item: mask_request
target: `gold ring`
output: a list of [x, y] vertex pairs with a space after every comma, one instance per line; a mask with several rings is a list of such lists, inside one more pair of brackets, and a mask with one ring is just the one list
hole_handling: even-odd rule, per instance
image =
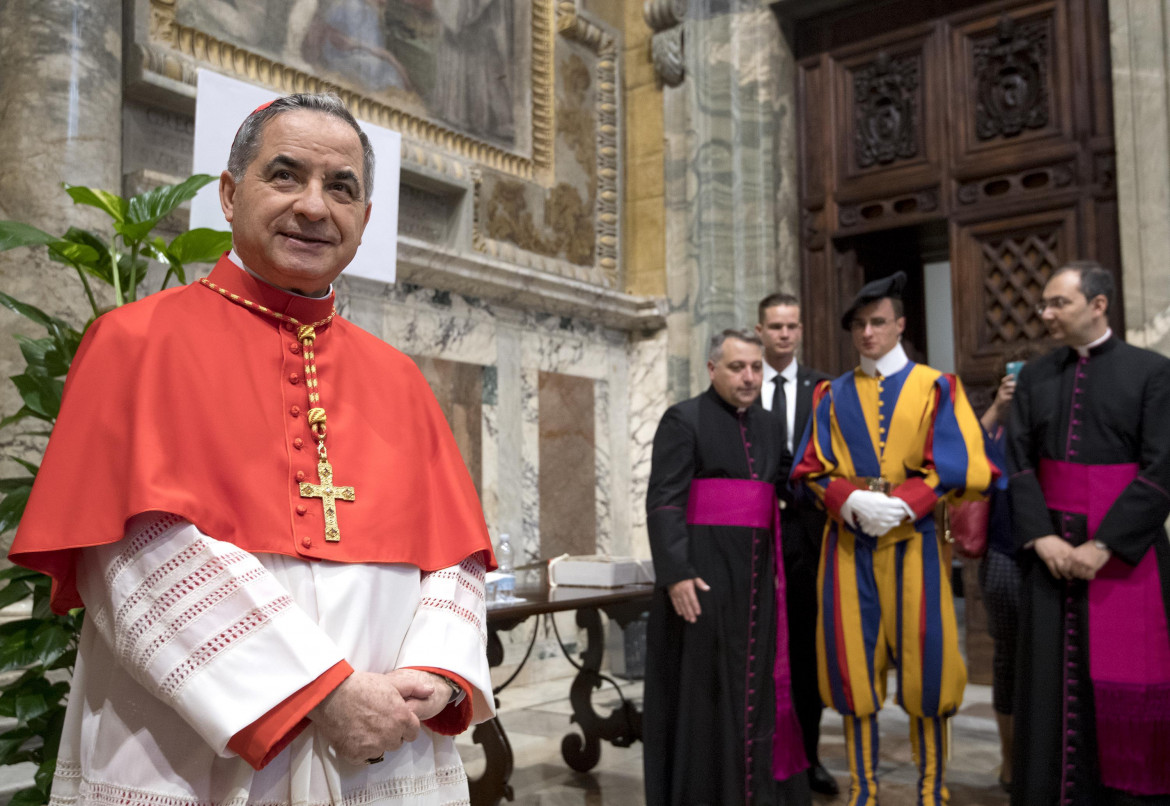
[[368, 765], [376, 764], [382, 762], [384, 759], [384, 752], [375, 758], [366, 759], [365, 763]]

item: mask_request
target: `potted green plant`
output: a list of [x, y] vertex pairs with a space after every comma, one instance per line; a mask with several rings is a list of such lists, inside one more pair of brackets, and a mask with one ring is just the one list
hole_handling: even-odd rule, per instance
[[[92, 283], [103, 283], [113, 289], [113, 308], [136, 300], [153, 259], [166, 267], [157, 290], [165, 289], [172, 280], [185, 285], [187, 264], [214, 262], [231, 246], [231, 233], [208, 229], [189, 230], [168, 241], [153, 234], [159, 223], [216, 177], [200, 174], [174, 185], [161, 186], [127, 199], [106, 191], [80, 186], [63, 186], [75, 203], [100, 208], [112, 220], [112, 234], [107, 236], [72, 226], [59, 237], [17, 221], [0, 221], [0, 252], [20, 247], [45, 247], [52, 260], [74, 268], [92, 313], [86, 322], [74, 325], [0, 291], [0, 304], [43, 329], [43, 337], [17, 335], [25, 370], [11, 377], [23, 401], [19, 410], [0, 420], [0, 428], [23, 424], [27, 435], [48, 436], [58, 415], [66, 375], [86, 329], [102, 312]], [[0, 685], [0, 716], [15, 719], [17, 725], [0, 734], [0, 766], [31, 762], [37, 766], [33, 785], [14, 794], [10, 806], [34, 806], [47, 803], [54, 774], [68, 691], [83, 614], [80, 609], [58, 617], [49, 608], [50, 579], [39, 573], [13, 566], [0, 572], [0, 609], [31, 599], [31, 615], [0, 624], [0, 672], [8, 682]], [[28, 473], [0, 480], [0, 534], [18, 526], [39, 465], [24, 458], [9, 456]]]

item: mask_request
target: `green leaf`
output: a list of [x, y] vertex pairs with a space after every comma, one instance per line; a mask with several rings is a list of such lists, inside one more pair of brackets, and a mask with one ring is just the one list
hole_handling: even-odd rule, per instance
[[123, 225], [118, 230], [126, 241], [139, 241], [146, 237], [158, 222], [184, 202], [193, 198], [200, 189], [211, 182], [215, 181], [217, 177], [205, 174], [196, 174], [177, 184], [162, 186], [149, 190], [130, 199]]
[[31, 491], [31, 487], [27, 489], [14, 491], [6, 495], [0, 503], [0, 534], [16, 527], [23, 514]]
[[34, 780], [38, 788], [43, 792], [48, 793], [51, 787], [54, 775], [55, 775], [56, 757], [44, 759], [34, 776]]
[[34, 463], [16, 456], [8, 455], [5, 457], [19, 464], [35, 476], [39, 469], [39, 464]]
[[58, 332], [75, 334], [80, 342], [80, 333], [63, 320], [53, 317], [36, 307], [20, 301], [0, 291], [0, 305], [42, 326], [52, 334]]
[[10, 583], [0, 590], [0, 607], [6, 607], [16, 602], [18, 602], [32, 595], [32, 587], [22, 580], [18, 580]]
[[15, 477], [0, 479], [0, 493], [7, 494], [22, 489], [31, 488], [34, 478], [30, 476], [28, 477]]
[[50, 257], [56, 260], [65, 262], [72, 265], [84, 268], [96, 264], [100, 259], [100, 253], [88, 245], [73, 243], [63, 240], [59, 240], [49, 245]]
[[0, 419], [0, 429], [32, 416], [36, 416], [34, 412], [26, 406], [22, 406], [18, 411], [13, 414]]
[[66, 184], [63, 187], [76, 204], [82, 204], [92, 206], [102, 210], [108, 214], [114, 221], [119, 223], [125, 220], [129, 205], [127, 201], [121, 197], [107, 191], [81, 186], [74, 186]]
[[29, 225], [15, 221], [0, 221], [0, 252], [23, 246], [50, 245], [58, 241], [56, 237]]
[[0, 580], [13, 580], [20, 579], [24, 580], [42, 576], [41, 572], [19, 566], [12, 566], [0, 571]]
[[183, 265], [194, 263], [214, 263], [232, 246], [232, 232], [201, 228], [196, 228], [183, 233], [172, 240], [166, 250], [173, 258]]
[[55, 620], [44, 622], [34, 633], [32, 637], [31, 646], [37, 654], [39, 664], [47, 666], [52, 664], [72, 647], [75, 636], [68, 626]]
[[16, 792], [9, 801], [8, 806], [43, 806], [48, 803], [47, 793], [36, 787], [30, 787]]
[[110, 246], [103, 238], [92, 232], [74, 227], [71, 227], [61, 239], [64, 241], [93, 250], [94, 256], [93, 261], [81, 261], [77, 265], [89, 274], [111, 285], [114, 283], [110, 268]]
[[12, 376], [11, 380], [18, 390], [24, 403], [33, 411], [34, 415], [50, 421], [55, 419], [59, 413], [64, 384], [63, 380], [53, 378], [33, 372], [27, 372], [20, 375]]
[[64, 349], [60, 343], [51, 338], [33, 339], [18, 334], [14, 337], [19, 342], [21, 351], [30, 370], [51, 377], [62, 377], [68, 372], [73, 356]]
[[36, 734], [26, 726], [18, 726], [0, 735], [0, 765], [7, 766], [27, 760], [28, 751], [22, 751], [23, 745], [31, 740], [37, 738]]

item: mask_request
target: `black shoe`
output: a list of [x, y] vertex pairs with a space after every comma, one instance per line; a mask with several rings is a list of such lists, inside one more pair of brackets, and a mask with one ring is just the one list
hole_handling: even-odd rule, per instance
[[814, 792], [827, 795], [834, 796], [839, 795], [839, 786], [834, 778], [822, 764], [818, 763], [809, 769], [808, 773], [810, 789]]

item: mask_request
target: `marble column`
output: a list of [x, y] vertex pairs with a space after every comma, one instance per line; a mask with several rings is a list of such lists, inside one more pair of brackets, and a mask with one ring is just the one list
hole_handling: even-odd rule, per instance
[[1170, 6], [1147, 0], [1109, 0], [1118, 198], [1122, 261], [1122, 279], [1128, 342], [1170, 355], [1170, 103], [1166, 93], [1170, 52]]
[[682, 26], [682, 81], [664, 92], [667, 255], [669, 394], [672, 401], [693, 395], [707, 386], [706, 345], [711, 335], [725, 328], [754, 325], [758, 300], [771, 291], [799, 287], [794, 109], [794, 63], [776, 20], [766, 4], [749, 0], [690, 0]]
[[[0, 218], [19, 220], [57, 235], [72, 226], [105, 230], [106, 218], [97, 210], [75, 206], [59, 185], [64, 182], [94, 186], [121, 192], [122, 0], [5, 0], [0, 6], [0, 142]], [[91, 314], [75, 272], [48, 260], [43, 248], [0, 253], [0, 285], [6, 293], [81, 325]], [[0, 312], [0, 378], [14, 374], [20, 356], [12, 334], [44, 335], [34, 325], [6, 311]], [[10, 414], [21, 405], [13, 387], [5, 381], [0, 384], [0, 413]], [[0, 451], [13, 450], [11, 429], [0, 437]], [[18, 450], [33, 450], [32, 445], [20, 445]]]

